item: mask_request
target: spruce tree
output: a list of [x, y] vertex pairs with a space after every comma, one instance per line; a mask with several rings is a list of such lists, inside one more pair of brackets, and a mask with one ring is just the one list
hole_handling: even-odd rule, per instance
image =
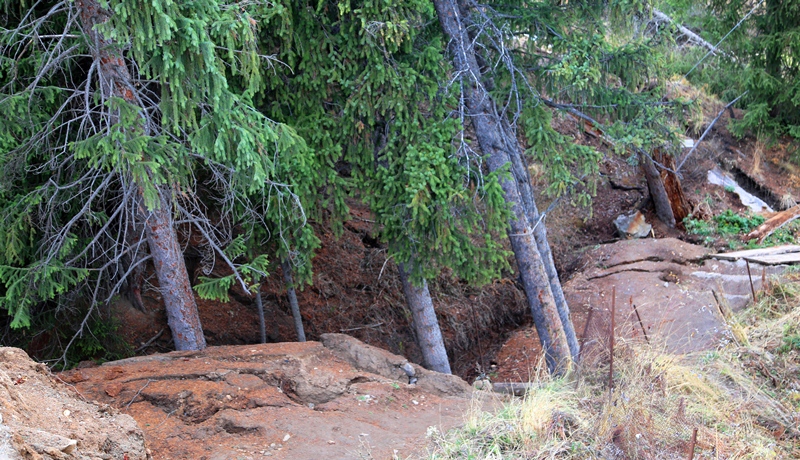
[[747, 109], [743, 119], [731, 123], [732, 131], [738, 135], [752, 134], [762, 137], [785, 135], [800, 139], [800, 0], [766, 0], [757, 2], [742, 0], [721, 1], [672, 0], [664, 3], [678, 16], [695, 26], [713, 43], [719, 43], [720, 52], [713, 55], [690, 50], [685, 52], [681, 69], [696, 85], [707, 84], [710, 89], [728, 101], [743, 96], [737, 105]]
[[[232, 239], [230, 219], [235, 204], [260, 202], [289, 224], [297, 222], [298, 182], [316, 169], [313, 156], [292, 128], [269, 119], [255, 108], [252, 97], [262, 88], [271, 58], [258, 50], [258, 23], [285, 12], [278, 5], [253, 3], [234, 8], [212, 0], [187, 3], [165, 0], [150, 2], [81, 0], [73, 2], [36, 2], [30, 7], [14, 2], [3, 2], [0, 69], [0, 113], [7, 121], [0, 132], [2, 212], [12, 218], [0, 224], [4, 250], [0, 260], [0, 282], [4, 287], [0, 305], [13, 317], [12, 328], [29, 326], [31, 309], [65, 308], [77, 290], [93, 306], [109, 302], [136, 265], [154, 261], [177, 349], [201, 348], [205, 345], [181, 252], [182, 243], [190, 233], [198, 233], [210, 254], [226, 263], [244, 289], [249, 289], [239, 264], [224, 252]], [[146, 227], [145, 234], [127, 234], [140, 223]], [[264, 258], [248, 267], [265, 272]]]
[[453, 143], [460, 131], [459, 121], [450, 115], [456, 104], [452, 96], [440, 91], [440, 82], [447, 81], [449, 68], [443, 58], [444, 48], [431, 4], [423, 1], [369, 1], [355, 2], [293, 2], [289, 21], [275, 20], [262, 36], [264, 49], [282, 50], [277, 56], [285, 65], [276, 67], [262, 100], [269, 117], [293, 125], [328, 168], [345, 171], [327, 183], [322, 205], [330, 208], [332, 215], [342, 215], [343, 197], [349, 193], [365, 201], [374, 212], [379, 238], [388, 245], [388, 255], [397, 262], [415, 328], [428, 367], [449, 373], [449, 366], [426, 281], [448, 267], [457, 277], [478, 283], [492, 279], [505, 265], [505, 253], [491, 233], [501, 231], [507, 212], [500, 195], [495, 174], [484, 176], [476, 158]]
[[576, 340], [544, 230], [547, 214], [538, 212], [519, 139], [525, 139], [528, 155], [544, 165], [550, 183], [545, 193], [556, 197], [577, 189], [571, 200], [578, 204], [589, 204], [598, 161], [602, 157], [595, 149], [579, 145], [551, 128], [551, 110], [557, 110], [598, 132], [619, 153], [635, 158], [640, 155], [649, 160], [657, 149], [674, 153], [676, 133], [668, 124], [668, 114], [683, 105], [662, 102], [664, 61], [659, 49], [664, 36], [637, 27], [646, 8], [643, 2], [522, 2], [510, 0], [479, 3], [469, 0], [436, 0], [435, 4], [443, 30], [447, 35], [455, 73], [453, 90], [463, 95], [463, 114], [475, 130], [481, 152], [491, 170], [510, 173], [501, 184], [514, 216], [509, 222], [511, 243], [538, 332], [551, 370], [559, 372], [578, 354]]

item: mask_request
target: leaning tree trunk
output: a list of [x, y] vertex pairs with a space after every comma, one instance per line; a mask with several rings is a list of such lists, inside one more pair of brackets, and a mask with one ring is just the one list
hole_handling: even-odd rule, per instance
[[302, 319], [292, 277], [291, 266], [287, 260], [283, 259], [281, 262], [281, 267], [283, 272], [284, 280], [286, 287], [296, 331], [298, 338], [298, 342], [305, 342], [306, 340]]
[[[159, 187], [160, 202], [158, 210], [145, 210], [141, 187], [139, 186], [139, 194], [137, 208], [145, 226], [149, 249], [153, 260], [175, 345], [177, 350], [194, 350], [203, 349], [206, 345], [194, 296], [189, 281], [183, 256], [174, 227], [171, 214], [171, 191], [167, 188]], [[74, 3], [78, 10], [83, 31], [89, 38], [89, 46], [94, 60], [98, 63], [99, 87], [102, 99], [107, 100], [111, 97], [120, 97], [130, 104], [139, 105], [140, 100], [134, 96], [135, 86], [130, 74], [124, 57], [114, 42], [103, 35], [97, 30], [97, 26], [108, 21], [111, 13], [101, 7], [98, 0], [78, 0]], [[112, 112], [108, 121], [109, 125], [118, 121], [118, 115]], [[134, 129], [147, 130], [146, 125]]]
[[[172, 221], [170, 201], [166, 196], [167, 191], [161, 190], [160, 208], [147, 212], [142, 209], [146, 216], [145, 226], [150, 250], [158, 280], [161, 293], [165, 303], [168, 320], [176, 350], [199, 350], [205, 348], [206, 344], [193, 291], [191, 287], [183, 256]], [[144, 207], [140, 200], [140, 206]]]
[[[559, 313], [550, 285], [550, 281], [535, 239], [533, 226], [528, 218], [518, 184], [513, 178], [502, 174], [500, 182], [506, 201], [510, 204], [513, 215], [509, 223], [510, 231], [509, 236], [533, 318], [544, 349], [549, 369], [554, 373], [562, 373], [569, 365], [571, 356]], [[515, 137], [504, 128], [503, 120], [497, 112], [492, 98], [480, 81], [481, 71], [455, 0], [435, 0], [434, 4], [443, 30], [450, 39], [450, 45], [455, 71], [463, 76], [467, 110], [475, 130], [480, 147], [486, 157], [487, 164], [492, 172], [503, 171], [511, 161], [509, 153], [519, 148]]]
[[545, 216], [539, 213], [534, 197], [529, 175], [518, 149], [511, 149], [510, 155], [512, 160], [514, 175], [517, 182], [529, 221], [533, 227], [534, 237], [546, 271], [553, 296], [565, 335], [572, 359], [577, 362], [580, 349], [574, 327], [570, 317], [569, 309], [555, 265], [554, 260], [547, 236], [545, 221]]
[[[527, 216], [534, 230], [534, 235], [549, 281], [550, 285], [566, 337], [572, 359], [577, 361], [579, 353], [579, 347], [577, 337], [570, 316], [569, 309], [558, 275], [548, 240], [544, 218], [538, 211], [535, 201], [529, 173], [519, 148], [512, 147], [507, 149], [512, 165], [513, 174], [517, 183]], [[457, 0], [457, 5], [462, 18], [468, 19], [469, 6], [465, 0]], [[491, 75], [486, 75], [482, 80], [484, 86], [489, 92], [495, 87]], [[476, 63], [481, 68], [486, 68], [487, 64], [480, 54], [475, 53]], [[512, 132], [506, 120], [501, 119], [503, 128], [507, 134]], [[476, 34], [472, 29], [468, 29], [468, 35], [473, 43], [476, 39]], [[516, 137], [512, 135], [509, 139]]]
[[412, 284], [410, 278], [410, 272], [402, 262], [398, 266], [401, 282], [408, 306], [412, 315], [413, 325], [426, 367], [435, 371], [451, 375], [451, 370], [443, 339], [426, 280], [423, 280], [422, 285], [417, 287]]

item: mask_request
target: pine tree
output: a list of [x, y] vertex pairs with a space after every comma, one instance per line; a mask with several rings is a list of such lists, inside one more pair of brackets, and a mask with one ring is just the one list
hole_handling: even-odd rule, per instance
[[674, 152], [675, 131], [667, 125], [672, 104], [660, 101], [663, 85], [663, 54], [657, 51], [663, 38], [660, 34], [629, 27], [641, 22], [646, 5], [635, 2], [564, 2], [554, 1], [522, 2], [510, 0], [478, 3], [471, 0], [436, 0], [435, 4], [443, 30], [449, 38], [450, 57], [454, 63], [454, 90], [463, 95], [463, 112], [475, 130], [481, 151], [491, 171], [510, 173], [500, 184], [515, 215], [509, 222], [509, 235], [533, 317], [551, 370], [559, 372], [577, 355], [577, 342], [544, 231], [546, 214], [537, 209], [518, 139], [523, 136], [528, 146], [527, 153], [545, 166], [550, 183], [546, 192], [552, 196], [561, 196], [571, 189], [579, 191], [573, 197], [574, 203], [589, 204], [600, 154], [594, 149], [578, 145], [552, 129], [550, 109], [558, 110], [597, 131], [620, 153], [649, 159], [658, 148], [665, 152]]
[[[2, 211], [13, 218], [0, 224], [5, 251], [0, 258], [0, 281], [5, 289], [0, 304], [13, 317], [12, 328], [29, 326], [31, 308], [63, 308], [78, 289], [92, 306], [109, 302], [135, 265], [154, 261], [177, 348], [201, 348], [205, 345], [180, 248], [189, 232], [198, 233], [211, 254], [225, 262], [244, 289], [249, 289], [240, 265], [224, 253], [232, 239], [230, 220], [235, 204], [260, 202], [276, 214], [288, 216], [282, 222], [297, 222], [298, 192], [290, 178], [303, 182], [305, 172], [314, 171], [314, 158], [293, 129], [264, 117], [251, 102], [264, 83], [262, 73], [273, 61], [257, 49], [258, 18], [272, 18], [286, 11], [272, 4], [248, 4], [235, 8], [210, 0], [186, 3], [165, 0], [152, 2], [80, 0], [76, 2], [38, 2], [29, 8], [14, 2], [3, 2], [0, 113], [7, 120], [0, 133]], [[137, 222], [146, 224], [146, 234], [127, 235]], [[265, 271], [263, 259], [249, 266]]]
[[264, 107], [270, 117], [294, 126], [328, 168], [348, 171], [328, 181], [322, 203], [335, 216], [343, 216], [344, 194], [351, 193], [365, 201], [374, 213], [380, 239], [388, 244], [388, 253], [397, 263], [409, 303], [422, 298], [420, 306], [408, 305], [426, 362], [433, 369], [449, 372], [449, 367], [425, 280], [450, 267], [455, 275], [477, 283], [492, 279], [505, 265], [505, 253], [491, 233], [501, 231], [506, 214], [495, 175], [483, 176], [476, 158], [456, 149], [453, 141], [460, 132], [459, 121], [450, 116], [455, 100], [440, 91], [440, 83], [448, 78], [442, 55], [444, 49], [431, 4], [423, 1], [367, 1], [357, 2], [293, 2], [289, 21], [273, 21], [270, 35], [263, 35], [264, 49], [283, 50], [276, 56], [287, 65], [276, 68], [270, 79], [270, 90], [264, 93]]

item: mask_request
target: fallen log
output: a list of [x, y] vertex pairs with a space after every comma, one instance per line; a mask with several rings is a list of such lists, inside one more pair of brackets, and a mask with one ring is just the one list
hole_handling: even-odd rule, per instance
[[671, 23], [675, 25], [677, 29], [691, 41], [702, 47], [707, 48], [714, 55], [721, 51], [715, 46], [705, 40], [681, 24], [677, 23], [670, 17], [664, 13], [654, 8], [652, 11], [654, 17], [661, 21]]
[[767, 237], [785, 225], [800, 217], [800, 205], [797, 205], [789, 209], [778, 213], [766, 221], [754, 230], [743, 237], [743, 241], [747, 242], [754, 239], [760, 244]]

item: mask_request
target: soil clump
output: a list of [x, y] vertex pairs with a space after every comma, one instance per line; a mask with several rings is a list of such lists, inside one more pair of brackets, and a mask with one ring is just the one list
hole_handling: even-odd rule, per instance
[[0, 352], [0, 458], [11, 460], [34, 460], [67, 459], [95, 460], [104, 459], [147, 460], [152, 458], [146, 446], [144, 434], [133, 418], [108, 405], [92, 403], [74, 392], [52, 375], [45, 365], [36, 363], [18, 348], [1, 347]]

